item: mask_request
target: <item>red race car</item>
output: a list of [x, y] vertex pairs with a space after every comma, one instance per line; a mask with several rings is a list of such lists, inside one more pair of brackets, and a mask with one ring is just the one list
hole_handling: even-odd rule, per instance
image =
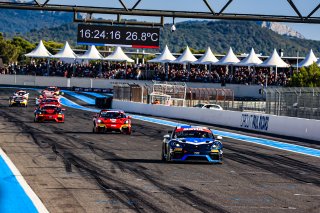
[[93, 123], [94, 127], [93, 128], [93, 132], [118, 132], [126, 134], [131, 134], [131, 116], [127, 116], [122, 110], [101, 110], [100, 112], [96, 114], [93, 118]]
[[42, 90], [41, 94], [45, 97], [55, 97], [60, 95], [60, 89], [57, 87], [52, 86], [50, 87], [45, 88], [47, 89]]
[[47, 105], [40, 106], [34, 110], [34, 122], [35, 122], [54, 121], [60, 123], [64, 123], [65, 117], [64, 113], [65, 109], [60, 108], [55, 105], [51, 105], [47, 104]]

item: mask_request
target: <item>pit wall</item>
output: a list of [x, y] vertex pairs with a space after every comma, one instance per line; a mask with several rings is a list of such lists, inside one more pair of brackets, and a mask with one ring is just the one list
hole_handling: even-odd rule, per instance
[[127, 112], [144, 114], [169, 118], [188, 120], [192, 121], [205, 123], [215, 125], [219, 125], [261, 132], [285, 136], [300, 138], [304, 139], [320, 141], [320, 136], [319, 132], [320, 126], [320, 121], [318, 120], [305, 119], [272, 115], [255, 113], [241, 112], [222, 110], [223, 111], [188, 107], [179, 107], [160, 105], [145, 104], [133, 102], [128, 102], [113, 100], [113, 104], [112, 107], [116, 109], [122, 109]]
[[[114, 82], [129, 83], [143, 84], [152, 85], [152, 81], [123, 80], [113, 79], [103, 79], [81, 78], [76, 78], [54, 77], [39, 76], [21, 75], [0, 75], [0, 84], [5, 85], [33, 86], [47, 86], [70, 87], [99, 88], [112, 88]], [[235, 97], [245, 97], [260, 98], [263, 96], [258, 92], [262, 87], [258, 85], [247, 85], [231, 84], [227, 84], [226, 89], [233, 89]], [[215, 83], [201, 83], [187, 82], [188, 87], [197, 88], [221, 88], [221, 84]]]

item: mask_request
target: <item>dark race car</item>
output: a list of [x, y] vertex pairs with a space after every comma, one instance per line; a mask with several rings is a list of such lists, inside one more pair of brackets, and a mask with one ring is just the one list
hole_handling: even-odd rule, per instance
[[57, 105], [42, 105], [44, 106], [40, 106], [34, 110], [34, 122], [35, 122], [54, 121], [59, 123], [63, 123], [65, 120], [64, 109], [61, 108], [56, 106]]
[[126, 134], [131, 134], [131, 116], [127, 116], [122, 110], [101, 110], [100, 112], [96, 114], [93, 118], [93, 123], [94, 127], [93, 128], [93, 132], [113, 132], [111, 131], [120, 132]]
[[204, 127], [190, 126], [177, 126], [171, 133], [171, 135], [165, 135], [164, 137], [162, 149], [162, 161], [175, 161], [198, 160], [204, 160], [213, 163], [221, 163], [223, 155], [223, 145], [219, 140], [223, 139], [221, 136], [217, 136], [217, 140], [214, 136], [212, 132], [209, 128]]

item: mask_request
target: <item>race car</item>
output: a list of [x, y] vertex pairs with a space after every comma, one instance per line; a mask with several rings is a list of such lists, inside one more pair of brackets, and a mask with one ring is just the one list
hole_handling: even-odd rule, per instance
[[100, 112], [96, 114], [93, 118], [93, 132], [97, 132], [95, 133], [102, 132], [100, 133], [107, 132], [118, 132], [126, 134], [131, 134], [131, 116], [127, 116], [122, 110], [101, 110]]
[[47, 98], [52, 97], [59, 96], [60, 94], [60, 90], [59, 88], [54, 86], [50, 86], [50, 87], [45, 88], [47, 89], [42, 90], [41, 94], [45, 97], [49, 97]]
[[14, 97], [10, 97], [9, 100], [9, 104], [10, 108], [12, 106], [20, 106], [27, 107], [28, 103], [28, 100], [27, 99], [20, 96], [12, 96]]
[[58, 98], [42, 98], [41, 100], [40, 98], [40, 102], [38, 98], [38, 103], [39, 104], [35, 103], [40, 106], [48, 105], [46, 104], [54, 105], [58, 107], [61, 107], [61, 104]]
[[21, 90], [19, 90], [15, 92], [12, 97], [21, 97], [27, 99], [29, 98], [29, 93], [25, 92], [27, 91]]
[[221, 136], [217, 136], [217, 138], [215, 138], [212, 132], [209, 128], [204, 127], [192, 126], [177, 126], [174, 130], [169, 132], [170, 134], [165, 135], [164, 138], [162, 148], [162, 161], [170, 162], [169, 161], [204, 160], [211, 163], [221, 163], [223, 155], [223, 146], [221, 142], [222, 138]]
[[47, 104], [47, 105], [40, 106], [34, 110], [34, 122], [35, 122], [54, 121], [60, 123], [64, 123], [65, 119], [65, 117], [64, 113], [65, 109], [63, 109], [54, 105]]

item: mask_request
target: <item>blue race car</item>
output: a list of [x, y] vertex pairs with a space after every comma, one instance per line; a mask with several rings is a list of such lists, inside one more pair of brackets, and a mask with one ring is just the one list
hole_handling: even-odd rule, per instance
[[164, 136], [163, 144], [162, 149], [162, 160], [168, 162], [170, 161], [203, 160], [213, 163], [221, 163], [223, 155], [223, 144], [219, 141], [223, 138], [221, 136], [217, 136], [217, 138], [215, 138], [212, 132], [209, 128], [204, 127], [192, 126], [177, 126], [173, 131], [169, 131], [169, 134]]

